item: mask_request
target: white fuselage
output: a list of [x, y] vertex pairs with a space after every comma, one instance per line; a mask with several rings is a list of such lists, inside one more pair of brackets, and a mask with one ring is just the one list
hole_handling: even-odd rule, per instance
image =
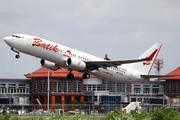
[[[28, 35], [20, 34], [17, 35], [21, 36], [20, 38], [11, 36], [4, 38], [5, 42], [12, 48], [16, 49], [17, 51], [37, 57], [55, 63], [61, 67], [63, 67], [69, 69], [67, 64], [66, 63], [67, 59], [70, 58], [74, 58], [78, 59], [82, 61], [105, 61], [105, 60], [83, 52], [52, 42], [41, 38]], [[120, 65], [122, 66], [112, 67], [107, 67], [106, 69], [101, 67], [96, 70], [88, 71], [89, 74], [96, 76], [99, 78], [111, 81], [122, 82], [146, 82], [149, 80], [147, 79], [141, 78], [140, 73], [137, 71], [125, 65]], [[33, 45], [34, 42], [34, 47]]]

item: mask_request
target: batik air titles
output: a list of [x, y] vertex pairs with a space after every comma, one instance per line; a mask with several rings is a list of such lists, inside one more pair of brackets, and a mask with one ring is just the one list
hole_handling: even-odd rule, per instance
[[4, 41], [12, 48], [10, 49], [17, 53], [16, 58], [20, 58], [20, 52], [36, 57], [41, 59], [40, 62], [42, 66], [48, 69], [55, 70], [57, 70], [63, 67], [69, 70], [69, 74], [67, 76], [68, 79], [74, 79], [74, 75], [71, 73], [73, 70], [78, 71], [83, 73], [82, 78], [87, 79], [89, 79], [90, 75], [92, 75], [96, 76], [101, 79], [110, 80], [108, 81], [125, 82], [145, 82], [149, 81], [149, 78], [162, 77], [166, 77], [163, 75], [149, 75], [155, 60], [161, 48], [161, 45], [156, 43], [145, 52], [138, 58], [137, 59], [125, 60], [117, 60], [113, 61], [105, 60], [95, 56], [76, 50], [47, 40], [37, 37], [29, 35], [21, 34], [14, 34], [11, 36], [6, 37], [5, 36]]

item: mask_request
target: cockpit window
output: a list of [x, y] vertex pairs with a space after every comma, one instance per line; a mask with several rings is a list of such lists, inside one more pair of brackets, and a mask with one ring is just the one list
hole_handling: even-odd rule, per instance
[[16, 35], [12, 35], [12, 37], [18, 38], [22, 38], [21, 37]]

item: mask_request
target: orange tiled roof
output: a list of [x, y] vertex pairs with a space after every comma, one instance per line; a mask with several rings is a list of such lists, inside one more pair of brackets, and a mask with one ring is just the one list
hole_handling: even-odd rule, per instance
[[[48, 77], [48, 69], [41, 67], [41, 68], [31, 73], [25, 75], [25, 77], [30, 78], [35, 78], [44, 77]], [[69, 72], [67, 69], [63, 68], [59, 69], [56, 71], [49, 70], [49, 76], [51, 77], [66, 78], [67, 78], [67, 75]], [[77, 78], [82, 78], [82, 76], [83, 74], [79, 72], [75, 71], [73, 71], [70, 73], [74, 74], [74, 77]], [[96, 78], [96, 77], [91, 75], [91, 78]]]
[[165, 75], [175, 75], [175, 77], [163, 77], [159, 79], [171, 80], [180, 79], [180, 67], [177, 68], [169, 73]]

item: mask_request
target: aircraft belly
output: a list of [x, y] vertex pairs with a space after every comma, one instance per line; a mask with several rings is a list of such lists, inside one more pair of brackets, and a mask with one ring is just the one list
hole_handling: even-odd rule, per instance
[[104, 68], [103, 70], [94, 70], [90, 73], [93, 75], [98, 77], [99, 78], [106, 80], [117, 82], [128, 82], [129, 80], [123, 75], [118, 75], [117, 72], [116, 74], [114, 70], [114, 72], [107, 70], [105, 72]]
[[139, 76], [137, 73], [133, 74], [127, 71], [126, 72], [126, 73], [119, 74], [118, 72], [110, 70], [105, 70], [107, 69], [100, 68], [99, 70], [95, 70], [91, 71], [91, 74], [98, 77], [99, 78], [110, 81], [119, 82], [133, 83], [136, 82], [145, 82], [143, 81], [145, 80], [140, 77]]

